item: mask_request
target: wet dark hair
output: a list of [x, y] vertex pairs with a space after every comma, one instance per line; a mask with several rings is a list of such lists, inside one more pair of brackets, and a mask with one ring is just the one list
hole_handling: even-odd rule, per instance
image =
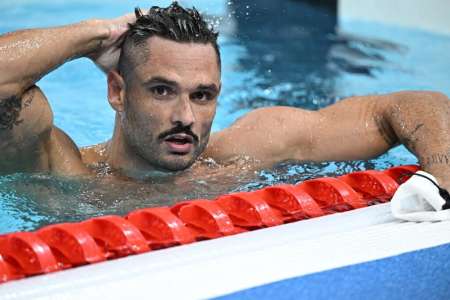
[[[153, 36], [157, 36], [163, 38], [182, 43], [192, 42], [206, 44], [210, 43], [214, 48], [217, 55], [218, 63], [220, 68], [221, 63], [219, 47], [217, 43], [218, 33], [209, 25], [205, 21], [198, 11], [194, 7], [191, 9], [186, 9], [181, 6], [175, 1], [169, 7], [165, 8], [154, 6], [144, 15], [139, 8], [135, 8], [135, 12], [137, 20], [134, 24], [129, 24], [129, 28], [124, 41], [119, 62], [119, 72], [123, 75], [125, 75], [143, 60], [147, 59], [148, 51], [144, 46], [146, 40]], [[139, 53], [146, 55], [139, 55]]]

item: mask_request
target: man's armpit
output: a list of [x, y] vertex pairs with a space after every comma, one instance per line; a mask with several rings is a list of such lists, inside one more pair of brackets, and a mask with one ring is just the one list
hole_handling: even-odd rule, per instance
[[379, 133], [388, 146], [392, 147], [398, 144], [398, 139], [396, 134], [393, 128], [392, 128], [387, 120], [381, 116], [375, 118], [375, 122]]

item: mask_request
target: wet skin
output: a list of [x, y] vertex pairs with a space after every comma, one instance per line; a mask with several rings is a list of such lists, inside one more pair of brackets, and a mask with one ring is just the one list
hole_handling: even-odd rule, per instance
[[[212, 44], [179, 43], [156, 37], [150, 38], [146, 43], [148, 56], [126, 77], [116, 71], [119, 48], [114, 48], [115, 42], [126, 29], [126, 23], [133, 21], [131, 15], [112, 20], [93, 20], [58, 28], [28, 30], [1, 36], [0, 41], [0, 121], [0, 172], [5, 173], [42, 171], [65, 176], [95, 176], [98, 164], [108, 165], [113, 171], [106, 175], [117, 180], [143, 179], [166, 175], [182, 178], [186, 173], [173, 172], [189, 169], [192, 175], [202, 173], [203, 164], [192, 164], [201, 157], [212, 160], [223, 166], [245, 157], [247, 169], [253, 170], [285, 160], [311, 161], [368, 159], [379, 155], [400, 143], [405, 144], [419, 159], [424, 169], [437, 177], [444, 187], [450, 188], [450, 181], [447, 174], [450, 169], [450, 106], [447, 96], [437, 92], [419, 91], [406, 91], [385, 95], [353, 97], [318, 111], [308, 111], [290, 107], [269, 107], [252, 111], [227, 129], [210, 135], [211, 124], [214, 116], [221, 84], [220, 71]], [[116, 114], [114, 133], [110, 141], [80, 150], [65, 133], [54, 126], [51, 109], [44, 94], [35, 84], [38, 79], [66, 61], [81, 56], [89, 57], [108, 74], [108, 99]], [[11, 123], [9, 119], [8, 105], [20, 98], [23, 103], [18, 118]]]

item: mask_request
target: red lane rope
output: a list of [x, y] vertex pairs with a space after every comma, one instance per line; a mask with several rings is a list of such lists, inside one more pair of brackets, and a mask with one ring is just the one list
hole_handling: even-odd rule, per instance
[[335, 178], [326, 177], [304, 181], [296, 185], [278, 185], [251, 192], [243, 192], [224, 195], [213, 200], [199, 199], [178, 203], [171, 207], [163, 207], [134, 210], [124, 217], [112, 215], [93, 218], [79, 223], [65, 223], [50, 225], [33, 232], [17, 232], [0, 236], [0, 283], [35, 275], [48, 273], [78, 266], [174, 246], [241, 233], [247, 231], [354, 209], [385, 202], [390, 200], [398, 187], [405, 179], [404, 173], [416, 172], [419, 168], [415, 166], [400, 166], [383, 171], [361, 171]]

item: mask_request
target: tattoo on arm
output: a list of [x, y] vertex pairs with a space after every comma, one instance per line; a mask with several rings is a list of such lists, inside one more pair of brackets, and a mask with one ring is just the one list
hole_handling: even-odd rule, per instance
[[34, 97], [35, 89], [31, 89], [26, 98], [23, 99], [24, 103], [23, 104], [24, 107], [26, 107], [30, 106], [32, 102]]
[[425, 125], [422, 123], [420, 123], [420, 124], [416, 126], [416, 128], [409, 134], [412, 136], [422, 127]]
[[11, 130], [14, 125], [19, 125], [23, 120], [19, 119], [20, 113], [23, 107], [27, 107], [31, 105], [34, 97], [34, 89], [32, 89], [23, 97], [17, 96], [13, 96], [3, 100], [4, 101], [0, 101], [0, 130], [7, 129]]
[[418, 139], [415, 135], [418, 130], [424, 126], [424, 125], [425, 124], [421, 123], [417, 125], [414, 130], [413, 130], [409, 133], [406, 134], [402, 139], [403, 144], [408, 148], [414, 151], [416, 150], [416, 144], [418, 140]]
[[22, 108], [22, 98], [15, 96], [5, 99], [0, 102], [0, 129], [12, 129], [14, 125], [18, 125], [23, 121], [19, 119], [19, 115]]
[[428, 156], [423, 159], [423, 164], [421, 164], [425, 167], [430, 167], [434, 165], [445, 165], [450, 166], [450, 150], [449, 153], [435, 153]]

